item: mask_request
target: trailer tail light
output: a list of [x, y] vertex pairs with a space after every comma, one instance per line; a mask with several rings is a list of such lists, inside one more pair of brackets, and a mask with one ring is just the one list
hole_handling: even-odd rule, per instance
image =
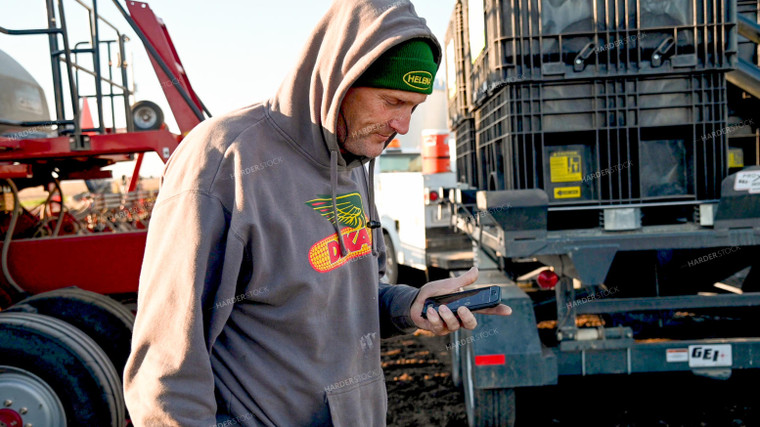
[[440, 197], [437, 191], [428, 189], [429, 188], [425, 188], [424, 195], [424, 203], [427, 205], [435, 202], [439, 200], [441, 198]]
[[543, 270], [537, 277], [537, 281], [540, 288], [547, 290], [553, 289], [558, 281], [559, 279], [557, 274], [550, 270]]
[[475, 365], [477, 366], [500, 365], [505, 365], [505, 354], [494, 354], [492, 355], [479, 355], [475, 356]]

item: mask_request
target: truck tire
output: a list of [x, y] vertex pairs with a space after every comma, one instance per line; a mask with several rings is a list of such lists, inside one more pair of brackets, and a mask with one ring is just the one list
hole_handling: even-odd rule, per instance
[[386, 266], [385, 264], [386, 272], [383, 278], [387, 284], [397, 284], [399, 269], [397, 261], [395, 248], [392, 241], [387, 233], [383, 232], [383, 238], [385, 246], [386, 252]]
[[460, 346], [458, 345], [459, 337], [459, 331], [457, 330], [450, 334], [451, 339], [450, 342], [451, 347], [450, 352], [452, 371], [451, 378], [453, 383], [456, 388], [461, 390], [463, 385], [461, 365], [462, 366], [461, 360], [462, 354]]
[[54, 317], [72, 325], [87, 335], [105, 352], [121, 378], [123, 374], [123, 370], [131, 349], [131, 339], [135, 317], [131, 311], [118, 302], [106, 296], [74, 287], [69, 287], [39, 294], [29, 297], [12, 306], [6, 312], [31, 312]]
[[46, 382], [36, 375], [26, 370], [10, 366], [0, 365], [0, 398], [7, 406], [0, 410], [0, 426], [43, 425], [49, 427], [66, 427], [66, 413], [63, 405], [53, 389]]
[[515, 399], [514, 390], [509, 388], [493, 389], [480, 389], [475, 387], [473, 371], [474, 359], [470, 345], [465, 346], [463, 365], [463, 383], [465, 399], [465, 406], [469, 427], [515, 427]]
[[[35, 426], [50, 426], [65, 425], [69, 427], [102, 426], [123, 427], [125, 420], [125, 406], [122, 396], [121, 381], [109, 359], [93, 340], [73, 326], [56, 318], [32, 313], [13, 313], [1, 312], [0, 317], [0, 397], [10, 411], [4, 415], [21, 416], [25, 425], [29, 423]], [[60, 424], [61, 411], [65, 414], [64, 424]], [[30, 423], [32, 419], [40, 419], [39, 423]], [[15, 400], [5, 395], [16, 396]], [[10, 406], [5, 400], [12, 400]], [[21, 392], [26, 392], [19, 398]]]

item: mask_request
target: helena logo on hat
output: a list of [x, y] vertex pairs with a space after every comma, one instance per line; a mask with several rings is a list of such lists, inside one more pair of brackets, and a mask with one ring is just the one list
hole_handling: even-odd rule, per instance
[[416, 89], [423, 90], [429, 90], [432, 83], [432, 73], [425, 71], [412, 71], [405, 74], [402, 79], [409, 86]]
[[372, 64], [355, 82], [353, 86], [380, 88], [409, 91], [431, 95], [433, 89], [434, 77], [438, 68], [431, 44], [422, 39], [411, 39], [390, 48], [377, 59]]

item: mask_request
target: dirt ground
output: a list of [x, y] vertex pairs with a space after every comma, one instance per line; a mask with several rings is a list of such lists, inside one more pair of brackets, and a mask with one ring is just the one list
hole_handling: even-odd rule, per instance
[[[760, 373], [735, 372], [731, 379], [723, 381], [697, 377], [690, 373], [677, 375], [673, 374], [571, 378], [562, 378], [559, 385], [534, 389], [517, 391], [517, 422], [520, 427], [567, 426], [632, 427], [760, 427], [760, 412], [757, 407], [760, 396]], [[450, 375], [451, 369], [450, 352], [446, 350], [447, 337], [439, 337], [423, 331], [414, 334], [397, 337], [382, 341], [382, 360], [387, 384], [389, 408], [387, 419], [389, 427], [467, 426], [463, 392], [454, 387]]]

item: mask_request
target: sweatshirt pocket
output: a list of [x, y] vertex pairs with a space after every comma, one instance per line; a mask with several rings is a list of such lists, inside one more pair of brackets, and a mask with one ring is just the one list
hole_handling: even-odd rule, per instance
[[386, 427], [387, 395], [384, 374], [370, 380], [326, 392], [332, 422], [334, 427], [353, 427], [357, 426], [376, 427]]

